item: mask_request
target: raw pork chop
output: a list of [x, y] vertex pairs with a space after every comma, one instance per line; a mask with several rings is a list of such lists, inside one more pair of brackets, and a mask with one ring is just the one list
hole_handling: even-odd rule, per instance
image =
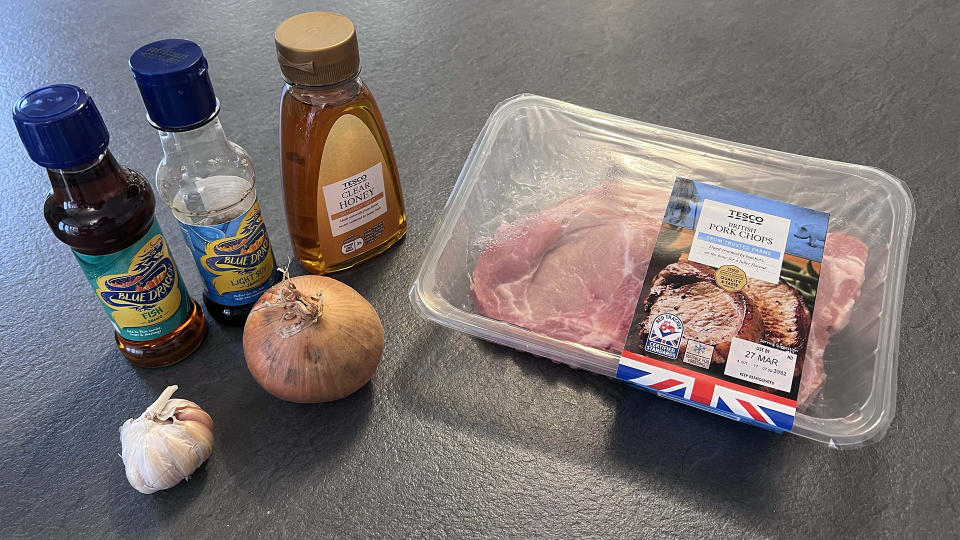
[[867, 246], [857, 238], [843, 233], [828, 233], [826, 237], [816, 300], [798, 398], [798, 404], [805, 406], [818, 395], [826, 378], [823, 366], [823, 357], [829, 338], [845, 328], [849, 322], [853, 307], [860, 295], [861, 287], [865, 277], [865, 267], [868, 254]]
[[553, 337], [612, 352], [620, 353], [630, 324], [669, 195], [665, 192], [621, 184], [604, 183], [596, 188], [573, 197], [526, 219], [500, 226], [491, 244], [479, 255], [471, 286], [475, 309], [478, 313]]
[[[516, 325], [544, 335], [615, 353], [621, 352], [640, 294], [642, 283], [662, 221], [669, 193], [635, 186], [605, 183], [533, 215], [499, 227], [491, 243], [480, 255], [472, 277], [471, 289], [476, 313]], [[813, 316], [798, 399], [801, 409], [819, 393], [824, 381], [823, 354], [829, 338], [846, 326], [864, 278], [867, 248], [860, 240], [842, 233], [829, 233], [826, 238], [815, 312]]]

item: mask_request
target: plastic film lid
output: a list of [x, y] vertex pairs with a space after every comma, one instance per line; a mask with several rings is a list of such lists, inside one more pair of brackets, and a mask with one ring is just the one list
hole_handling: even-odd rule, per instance
[[818, 399], [795, 419], [793, 433], [837, 447], [855, 447], [877, 440], [886, 432], [894, 413], [900, 315], [907, 255], [914, 222], [914, 205], [908, 190], [898, 179], [878, 169], [767, 150], [631, 120], [532, 95], [520, 95], [503, 102], [493, 111], [470, 153], [428, 245], [427, 252], [411, 291], [411, 300], [423, 317], [481, 338], [612, 377], [616, 374], [618, 355], [551, 337], [474, 313], [470, 290], [471, 275], [478, 256], [500, 225], [519, 220], [610, 180], [669, 190], [676, 176], [698, 179], [732, 189], [829, 212], [831, 229], [857, 236], [869, 247], [864, 283], [845, 330], [832, 337], [824, 353], [826, 381]]

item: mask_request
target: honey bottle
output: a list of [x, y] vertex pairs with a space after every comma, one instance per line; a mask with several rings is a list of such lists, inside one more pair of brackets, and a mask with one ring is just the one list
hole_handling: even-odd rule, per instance
[[327, 12], [310, 12], [291, 17], [276, 27], [275, 38], [278, 59], [285, 82], [281, 98], [280, 142], [283, 189], [287, 219], [295, 256], [307, 271], [319, 274], [334, 272], [360, 264], [385, 251], [406, 233], [406, 217], [395, 158], [380, 112], [369, 89], [361, 79], [357, 38], [353, 23], [344, 16]]
[[45, 201], [44, 215], [55, 236], [72, 249], [79, 264], [115, 329], [116, 342], [122, 354], [136, 366], [159, 367], [180, 361], [196, 349], [205, 337], [206, 325], [201, 308], [187, 293], [163, 234], [154, 217], [155, 196], [140, 172], [120, 166], [108, 148], [109, 134], [91, 97], [81, 87], [59, 84], [40, 88], [24, 95], [15, 106], [13, 116], [16, 127], [31, 159], [47, 169], [52, 188]]

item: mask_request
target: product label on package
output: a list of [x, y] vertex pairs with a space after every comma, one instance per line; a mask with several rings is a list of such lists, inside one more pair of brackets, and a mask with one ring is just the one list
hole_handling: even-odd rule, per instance
[[258, 202], [254, 201], [250, 209], [242, 215], [228, 222], [211, 226], [204, 226], [181, 224], [181, 232], [194, 257], [198, 270], [204, 282], [206, 297], [220, 305], [237, 306], [252, 303], [275, 282], [275, 262]]
[[775, 283], [779, 280], [781, 266], [790, 226], [789, 219], [707, 199], [702, 204], [701, 213], [696, 225], [695, 234], [689, 253], [689, 260], [718, 268], [728, 265], [745, 273], [747, 277]]
[[678, 177], [669, 202], [622, 355], [617, 377], [631, 384], [716, 413], [777, 431], [792, 430], [804, 357], [813, 312], [829, 216], [822, 212]]
[[[323, 193], [331, 229], [333, 236], [338, 236], [364, 225], [385, 213], [387, 209], [384, 191], [383, 163], [378, 163], [358, 174], [338, 182], [323, 186]], [[362, 247], [362, 238], [358, 238], [360, 245], [351, 247], [344, 254], [354, 251]]]
[[187, 319], [192, 308], [190, 299], [179, 275], [159, 226], [154, 221], [146, 235], [130, 247], [108, 255], [94, 256], [73, 252], [117, 332], [126, 339], [137, 341], [146, 341], [162, 337], [175, 329]]
[[324, 265], [327, 269], [352, 261], [363, 261], [364, 255], [397, 238], [404, 221], [402, 197], [391, 156], [383, 134], [376, 134], [377, 124], [366, 122], [358, 116], [347, 113], [337, 118], [326, 137], [317, 175], [318, 184], [316, 208], [317, 243], [315, 249], [319, 251]]
[[796, 353], [788, 350], [783, 350], [738, 338], [733, 338], [731, 344], [729, 355], [724, 370], [724, 374], [742, 380], [749, 381], [779, 390], [789, 392], [793, 380], [797, 357]]

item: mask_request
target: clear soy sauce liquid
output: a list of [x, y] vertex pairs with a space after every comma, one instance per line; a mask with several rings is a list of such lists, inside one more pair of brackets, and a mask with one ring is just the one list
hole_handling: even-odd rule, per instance
[[[227, 175], [218, 175], [209, 177], [182, 181], [180, 187], [169, 204], [173, 214], [180, 223], [187, 226], [209, 227], [230, 222], [248, 213], [257, 201], [257, 196], [254, 181], [239, 176]], [[243, 325], [255, 301], [240, 305], [228, 305], [216, 302], [205, 294], [204, 301], [208, 313], [219, 322], [233, 326]], [[279, 270], [274, 268], [270, 283], [278, 282], [282, 276]]]

